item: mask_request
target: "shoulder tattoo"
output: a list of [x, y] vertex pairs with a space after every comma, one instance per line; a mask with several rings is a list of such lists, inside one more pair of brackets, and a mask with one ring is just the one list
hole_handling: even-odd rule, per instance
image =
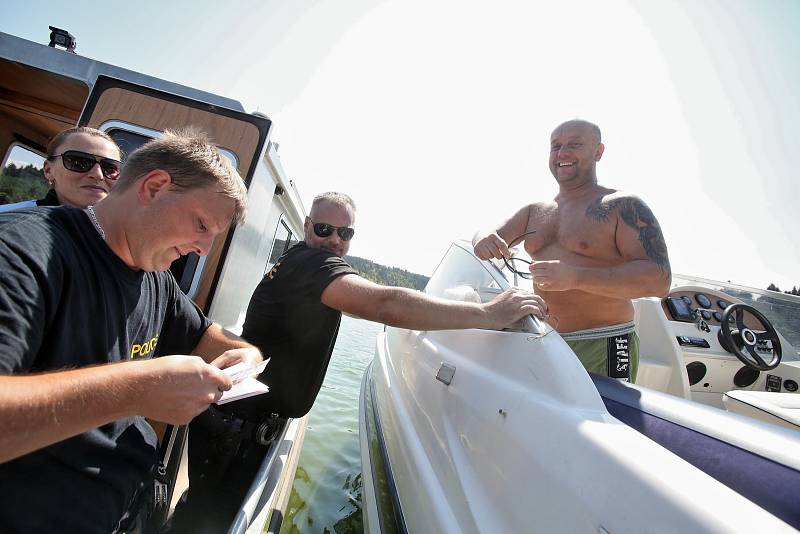
[[586, 208], [586, 215], [589, 219], [600, 222], [606, 222], [612, 212], [617, 211], [619, 217], [624, 223], [638, 232], [638, 238], [648, 257], [652, 261], [666, 274], [670, 274], [670, 268], [666, 245], [659, 224], [652, 212], [644, 202], [634, 197], [623, 197], [604, 201], [603, 197], [599, 197]]

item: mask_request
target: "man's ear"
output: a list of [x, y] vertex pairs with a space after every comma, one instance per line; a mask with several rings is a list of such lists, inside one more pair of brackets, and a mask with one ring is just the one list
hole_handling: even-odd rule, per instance
[[599, 161], [601, 158], [604, 152], [604, 145], [603, 143], [599, 143], [597, 147], [596, 153], [595, 156], [595, 161]]
[[163, 192], [168, 191], [171, 185], [171, 176], [165, 170], [157, 169], [149, 172], [139, 179], [137, 186], [137, 194], [139, 201], [144, 205], [150, 205], [156, 197]]

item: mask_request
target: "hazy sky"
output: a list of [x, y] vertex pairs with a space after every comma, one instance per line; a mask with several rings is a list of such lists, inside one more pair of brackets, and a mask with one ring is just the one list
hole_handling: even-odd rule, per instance
[[580, 116], [601, 126], [607, 150], [597, 169], [601, 184], [639, 194], [660, 219], [674, 271], [761, 287], [775, 281], [783, 290], [800, 284], [800, 192], [795, 125], [800, 124], [800, 37], [800, 2], [793, 0], [685, 0], [638, 2], [621, 0], [541, 2], [529, 1], [364, 0], [276, 1], [220, 2], [24, 2], [3, 13], [0, 30], [46, 44], [50, 25], [65, 28], [78, 38], [78, 54], [241, 100], [248, 111], [261, 110], [274, 120], [273, 140], [279, 143], [284, 169], [297, 182], [306, 207], [316, 193], [332, 189], [350, 193], [359, 207], [352, 254], [430, 275], [451, 240], [470, 237], [479, 228], [495, 227], [525, 203], [554, 196], [557, 189], [547, 167], [550, 133], [559, 122]]

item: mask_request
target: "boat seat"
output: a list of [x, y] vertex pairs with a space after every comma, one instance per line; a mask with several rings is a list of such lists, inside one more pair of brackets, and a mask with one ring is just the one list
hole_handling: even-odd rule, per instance
[[633, 301], [635, 313], [636, 330], [640, 340], [639, 351], [639, 364], [636, 381], [637, 384], [686, 399], [691, 399], [691, 392], [682, 352], [679, 347], [661, 307], [661, 300], [657, 298], [640, 298]]
[[800, 444], [800, 437], [794, 432], [671, 395], [589, 373], [608, 411], [611, 415], [794, 527], [800, 530], [800, 509], [797, 505], [796, 491], [800, 484], [800, 460], [794, 453]]
[[792, 393], [769, 392], [740, 390], [734, 390], [726, 393], [723, 397], [723, 404], [728, 411], [748, 416], [770, 423], [782, 426], [791, 430], [800, 431], [800, 395]]

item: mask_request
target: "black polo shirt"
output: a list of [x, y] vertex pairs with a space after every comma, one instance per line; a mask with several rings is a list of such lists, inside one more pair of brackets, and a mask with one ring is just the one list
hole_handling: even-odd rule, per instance
[[358, 274], [343, 259], [327, 251], [309, 247], [301, 241], [285, 253], [257, 286], [249, 304], [242, 334], [245, 339], [260, 348], [265, 358], [272, 358], [259, 379], [270, 387], [269, 393], [224, 405], [224, 409], [250, 416], [273, 413], [286, 417], [300, 417], [309, 411], [322, 385], [336, 339], [341, 319], [341, 312], [321, 303], [321, 294], [334, 279], [345, 274]]

